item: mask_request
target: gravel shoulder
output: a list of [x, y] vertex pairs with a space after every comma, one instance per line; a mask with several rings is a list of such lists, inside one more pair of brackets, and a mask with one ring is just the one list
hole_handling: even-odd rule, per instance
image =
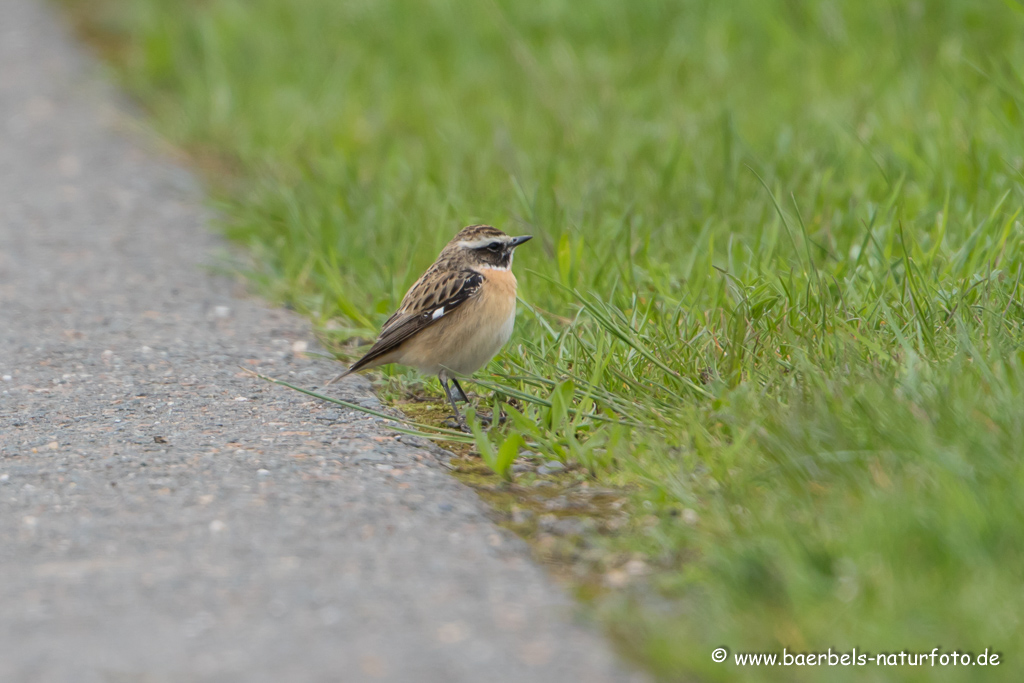
[[[206, 268], [224, 246], [206, 230], [201, 189], [186, 171], [158, 155], [45, 5], [27, 0], [0, 1], [0, 422], [0, 681], [589, 681], [637, 680], [617, 664], [606, 642], [572, 618], [573, 603], [533, 564], [521, 542], [488, 522], [476, 495], [446, 474], [436, 448], [389, 433], [377, 419], [323, 404], [249, 376], [239, 365], [311, 386], [329, 379], [338, 368], [303, 352], [316, 349], [307, 324], [296, 316], [266, 307]], [[353, 377], [333, 389], [349, 401], [378, 405], [365, 379]]]

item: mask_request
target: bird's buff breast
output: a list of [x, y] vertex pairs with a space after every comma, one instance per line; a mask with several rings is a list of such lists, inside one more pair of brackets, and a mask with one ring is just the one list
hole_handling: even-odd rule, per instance
[[479, 295], [453, 312], [447, 324], [434, 325], [423, 331], [412, 344], [403, 345], [401, 357], [397, 362], [414, 367], [425, 374], [436, 374], [446, 368], [463, 375], [470, 375], [488, 363], [510, 338], [514, 327], [516, 308], [516, 279], [509, 270], [488, 270], [482, 271], [488, 281]]

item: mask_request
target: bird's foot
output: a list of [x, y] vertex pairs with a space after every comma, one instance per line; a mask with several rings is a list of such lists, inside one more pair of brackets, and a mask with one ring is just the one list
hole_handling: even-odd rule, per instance
[[458, 429], [465, 433], [471, 433], [471, 430], [463, 416], [450, 415], [442, 425], [450, 429]]

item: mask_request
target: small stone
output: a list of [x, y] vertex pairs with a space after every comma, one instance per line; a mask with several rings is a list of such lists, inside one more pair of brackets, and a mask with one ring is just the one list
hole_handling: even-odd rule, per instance
[[6, 382], [12, 381], [13, 377], [9, 374], [6, 374], [2, 376], [2, 380]]
[[614, 532], [625, 527], [628, 520], [626, 517], [621, 516], [611, 518], [605, 521], [604, 526], [605, 529], [610, 532]]
[[511, 521], [515, 524], [523, 524], [529, 522], [535, 517], [535, 513], [531, 510], [520, 508], [514, 508], [511, 514]]
[[294, 354], [302, 354], [306, 352], [308, 348], [308, 342], [300, 340], [293, 343], [291, 349]]
[[638, 559], [633, 559], [626, 563], [623, 568], [627, 575], [632, 576], [641, 576], [648, 573], [648, 567], [646, 563]]
[[606, 573], [604, 577], [604, 583], [611, 588], [620, 588], [626, 585], [629, 581], [629, 577], [625, 571], [619, 569], [615, 569]]
[[223, 521], [219, 520], [212, 520], [209, 525], [209, 530], [213, 533], [218, 533], [222, 532], [226, 529], [226, 525]]
[[570, 506], [568, 498], [564, 495], [560, 495], [549, 499], [545, 502], [543, 507], [547, 510], [556, 511], [568, 509]]
[[222, 305], [214, 307], [214, 313], [215, 317], [220, 318], [227, 318], [231, 316], [231, 309], [227, 306]]
[[270, 471], [266, 469], [262, 468], [257, 470], [256, 474], [261, 477], [265, 477], [270, 475]]
[[242, 402], [250, 400], [246, 397], [240, 396], [238, 396], [233, 399], [237, 402]]
[[541, 475], [549, 475], [560, 472], [565, 471], [565, 465], [558, 461], [551, 461], [544, 463], [537, 468], [537, 473]]
[[548, 529], [553, 533], [560, 536], [574, 536], [582, 534], [586, 530], [586, 526], [581, 518], [575, 517], [561, 517]]
[[6, 474], [0, 475], [0, 482], [5, 482], [9, 481], [10, 477], [10, 475], [5, 473]]
[[690, 526], [694, 526], [698, 523], [699, 519], [699, 514], [694, 510], [689, 508], [685, 508], [682, 513], [682, 518], [685, 523]]
[[48, 443], [46, 447], [50, 450], [58, 450], [60, 444], [56, 441], [52, 441]]

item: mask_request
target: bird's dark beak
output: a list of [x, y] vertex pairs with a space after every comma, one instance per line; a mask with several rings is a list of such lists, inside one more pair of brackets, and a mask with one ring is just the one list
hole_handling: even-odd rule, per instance
[[524, 235], [513, 238], [509, 243], [510, 247], [514, 248], [532, 239], [532, 235]]

